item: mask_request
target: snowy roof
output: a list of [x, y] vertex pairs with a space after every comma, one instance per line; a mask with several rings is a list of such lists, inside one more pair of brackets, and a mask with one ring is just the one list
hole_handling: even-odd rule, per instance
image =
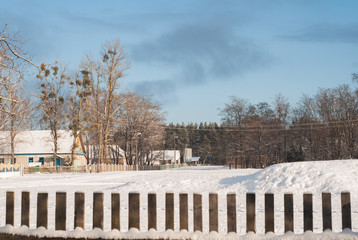
[[[22, 131], [17, 134], [15, 138], [15, 154], [37, 154], [54, 153], [54, 146], [53, 144], [50, 130], [33, 130], [31, 131]], [[58, 140], [58, 153], [61, 154], [67, 153], [71, 153], [71, 149], [73, 141], [72, 131], [60, 130], [58, 132], [59, 137]], [[10, 131], [0, 131], [0, 154], [11, 154], [10, 135]]]
[[191, 161], [193, 162], [201, 160], [200, 159], [200, 157], [192, 157]]

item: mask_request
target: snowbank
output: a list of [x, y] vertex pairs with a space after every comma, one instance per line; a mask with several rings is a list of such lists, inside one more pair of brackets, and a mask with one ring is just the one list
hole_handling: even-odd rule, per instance
[[131, 229], [127, 232], [120, 232], [116, 230], [105, 232], [99, 229], [95, 229], [90, 231], [85, 231], [80, 228], [77, 228], [73, 231], [53, 231], [42, 228], [34, 229], [29, 229], [23, 226], [19, 228], [15, 228], [9, 225], [0, 228], [0, 234], [16, 235], [20, 236], [44, 238], [69, 238], [73, 239], [77, 238], [86, 239], [181, 239], [204, 240], [284, 240], [297, 240], [301, 239], [310, 240], [353, 240], [358, 239], [358, 234], [347, 229], [340, 233], [334, 233], [330, 231], [326, 231], [323, 233], [315, 234], [309, 231], [302, 234], [296, 234], [289, 232], [283, 235], [276, 235], [272, 233], [268, 233], [264, 235], [255, 234], [251, 232], [244, 235], [239, 235], [235, 233], [231, 233], [222, 235], [215, 232], [212, 232], [208, 234], [204, 234], [200, 232], [189, 233], [186, 231], [174, 232], [170, 230], [163, 232], [158, 232], [152, 229], [147, 232], [140, 232], [136, 229]]
[[[228, 169], [224, 167], [192, 167], [159, 171], [131, 172], [86, 173], [76, 174], [72, 173], [56, 174], [31, 174], [16, 178], [6, 179], [0, 179], [0, 226], [5, 226], [5, 191], [15, 191], [15, 228], [8, 233], [15, 231], [36, 232], [46, 232], [46, 234], [58, 234], [54, 229], [55, 191], [66, 191], [68, 207], [67, 216], [67, 227], [69, 231], [62, 234], [95, 234], [105, 234], [111, 236], [118, 234], [124, 238], [130, 238], [126, 235], [135, 232], [127, 229], [128, 213], [128, 192], [137, 192], [141, 193], [141, 213], [140, 234], [153, 234], [159, 238], [165, 238], [166, 234], [173, 234], [177, 240], [189, 235], [191, 239], [209, 238], [238, 238], [226, 233], [226, 193], [237, 193], [237, 224], [238, 234], [245, 239], [299, 239], [303, 236], [312, 239], [354, 239], [357, 235], [347, 231], [341, 233], [340, 192], [347, 191], [351, 192], [352, 208], [352, 220], [353, 232], [358, 232], [358, 168], [358, 160], [337, 160], [333, 161], [304, 162], [277, 164], [262, 170], [254, 169]], [[30, 199], [36, 199], [37, 192], [49, 192], [49, 230], [36, 229], [36, 218], [30, 217], [30, 229], [20, 228], [20, 201], [21, 191], [30, 191]], [[189, 233], [179, 232], [179, 223], [177, 204], [175, 211], [175, 232], [164, 231], [165, 207], [165, 192], [174, 192], [176, 205], [178, 201], [178, 194], [184, 192], [189, 194]], [[273, 235], [268, 234], [264, 235], [264, 195], [267, 191], [275, 194], [275, 233], [286, 238], [277, 238]], [[92, 208], [91, 203], [95, 191], [100, 191], [104, 193], [104, 232], [92, 229]], [[295, 235], [283, 234], [283, 193], [294, 193], [294, 229]], [[219, 214], [219, 234], [209, 233], [208, 228], [208, 194], [213, 192], [219, 194], [219, 208], [224, 209]], [[245, 192], [256, 192], [256, 224], [257, 234], [246, 234], [245, 207]], [[74, 215], [74, 192], [84, 192], [86, 197], [85, 224], [85, 231], [73, 229]], [[332, 192], [332, 203], [333, 233], [329, 232], [322, 233], [322, 211], [320, 203], [322, 192]], [[303, 217], [302, 194], [307, 192], [313, 193], [313, 217], [314, 223], [313, 230], [316, 234], [308, 233], [303, 233]], [[110, 231], [110, 196], [111, 192], [119, 192], [121, 196], [121, 232]], [[193, 216], [192, 193], [203, 194], [203, 233], [193, 233], [193, 227], [192, 220]], [[158, 232], [147, 231], [147, 196], [149, 192], [157, 193]], [[30, 214], [35, 214], [36, 206], [36, 201], [30, 201]], [[0, 232], [5, 232], [2, 227]]]

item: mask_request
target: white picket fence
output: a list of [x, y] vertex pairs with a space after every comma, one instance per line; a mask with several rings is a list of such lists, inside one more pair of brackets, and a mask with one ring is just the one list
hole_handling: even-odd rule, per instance
[[21, 163], [21, 165], [17, 164], [0, 164], [0, 178], [6, 178], [16, 176], [22, 176], [24, 172], [24, 167]]

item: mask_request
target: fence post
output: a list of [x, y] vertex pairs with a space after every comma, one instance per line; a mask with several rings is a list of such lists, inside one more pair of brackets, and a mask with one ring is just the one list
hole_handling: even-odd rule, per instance
[[272, 193], [266, 193], [265, 196], [265, 233], [269, 232], [273, 232], [274, 234], [274, 220], [275, 222], [274, 215], [274, 194]]
[[303, 202], [304, 220], [304, 232], [309, 231], [313, 231], [313, 211], [312, 198], [312, 194], [304, 194], [303, 197]]
[[166, 225], [165, 229], [167, 230], [170, 229], [174, 231], [174, 193], [166, 193], [166, 199], [165, 203], [166, 207], [165, 211], [166, 213]]
[[148, 193], [148, 230], [153, 229], [157, 230], [157, 209], [156, 194], [154, 193]]
[[116, 229], [120, 230], [120, 194], [118, 193], [112, 193], [111, 196], [111, 229]]
[[74, 228], [79, 227], [83, 229], [84, 229], [85, 217], [85, 193], [77, 192], [75, 194], [75, 200], [74, 219]]
[[236, 228], [236, 194], [227, 194], [227, 229], [228, 233], [237, 231]]
[[284, 230], [285, 232], [292, 231], [293, 233], [294, 229], [294, 221], [293, 202], [293, 194], [284, 194], [284, 216], [285, 226]]
[[66, 192], [56, 192], [56, 200], [55, 219], [55, 230], [66, 230]]
[[93, 195], [93, 228], [99, 228], [103, 230], [103, 226], [104, 210], [104, 204], [103, 206], [104, 197], [103, 193], [99, 192], [94, 192]]
[[332, 218], [331, 201], [331, 193], [322, 193], [322, 211], [323, 231], [327, 229], [332, 229]]
[[48, 193], [38, 193], [37, 208], [37, 228], [42, 226], [43, 227], [47, 229], [48, 227]]
[[10, 225], [14, 226], [14, 192], [6, 192], [6, 224], [10, 224]]
[[180, 213], [180, 230], [187, 230], [188, 232], [188, 194], [184, 193], [180, 193], [179, 195]]
[[21, 226], [24, 226], [22, 225], [29, 227], [29, 221], [30, 203], [30, 192], [23, 191], [22, 193], [21, 202]]
[[342, 230], [346, 228], [352, 229], [351, 228], [351, 208], [350, 197], [350, 193], [348, 192], [342, 192], [341, 195], [341, 202], [342, 220]]
[[218, 232], [218, 194], [214, 193], [210, 193], [209, 196], [209, 232], [216, 231], [214, 232]]
[[194, 194], [193, 196], [194, 206], [194, 231], [199, 231], [203, 232], [203, 228], [202, 213], [202, 195], [198, 194]]
[[138, 193], [129, 193], [128, 203], [129, 207], [128, 208], [129, 211], [128, 216], [128, 229], [135, 228], [139, 230], [140, 230], [140, 194]]
[[246, 196], [246, 218], [247, 228], [247, 232], [256, 232], [256, 221], [255, 214], [256, 216], [255, 209], [255, 193], [247, 193]]

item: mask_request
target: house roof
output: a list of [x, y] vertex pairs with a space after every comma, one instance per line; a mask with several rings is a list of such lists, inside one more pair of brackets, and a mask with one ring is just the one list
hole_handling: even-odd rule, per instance
[[[22, 131], [17, 134], [15, 138], [15, 154], [38, 154], [53, 153], [54, 149], [50, 130], [33, 130], [31, 131]], [[58, 132], [59, 137], [58, 140], [58, 154], [72, 153], [71, 152], [73, 141], [72, 131], [60, 130]], [[10, 135], [10, 131], [0, 131], [0, 154], [11, 154]]]

